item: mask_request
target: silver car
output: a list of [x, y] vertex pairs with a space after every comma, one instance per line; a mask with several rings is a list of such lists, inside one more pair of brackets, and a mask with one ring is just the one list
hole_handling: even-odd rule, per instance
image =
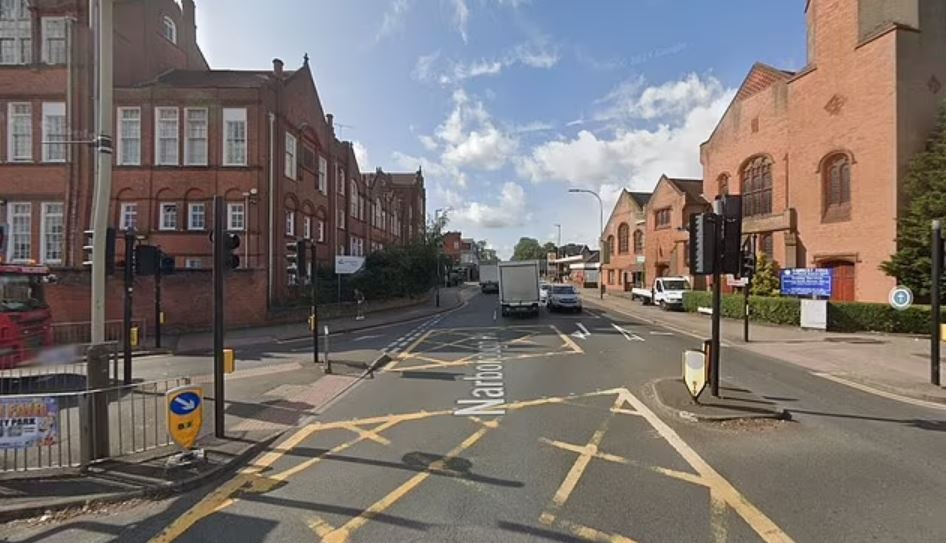
[[582, 312], [582, 304], [581, 297], [576, 288], [570, 285], [552, 285], [548, 297], [547, 306], [550, 311], [566, 310], [578, 312]]

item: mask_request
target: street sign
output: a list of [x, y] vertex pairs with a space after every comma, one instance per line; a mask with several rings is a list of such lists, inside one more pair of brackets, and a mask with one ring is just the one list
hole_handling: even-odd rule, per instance
[[335, 274], [354, 274], [363, 267], [365, 261], [365, 257], [349, 256], [335, 256]]
[[900, 285], [892, 289], [888, 295], [888, 303], [895, 309], [900, 310], [904, 310], [910, 307], [913, 301], [913, 293], [907, 286]]
[[202, 388], [194, 385], [187, 385], [172, 389], [166, 392], [166, 399], [168, 432], [171, 438], [180, 446], [185, 449], [192, 448], [199, 434], [202, 424]]
[[781, 275], [781, 295], [788, 296], [811, 297], [816, 296], [830, 298], [832, 291], [832, 270], [824, 268], [794, 268], [782, 270]]
[[686, 386], [692, 397], [696, 399], [706, 386], [708, 379], [708, 368], [704, 352], [693, 350], [686, 350], [683, 354], [683, 378]]

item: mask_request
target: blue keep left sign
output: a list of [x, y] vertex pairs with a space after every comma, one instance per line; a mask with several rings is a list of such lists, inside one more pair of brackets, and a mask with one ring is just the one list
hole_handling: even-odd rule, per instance
[[170, 403], [170, 410], [177, 415], [186, 415], [198, 409], [201, 403], [201, 396], [193, 392], [187, 391], [174, 396]]

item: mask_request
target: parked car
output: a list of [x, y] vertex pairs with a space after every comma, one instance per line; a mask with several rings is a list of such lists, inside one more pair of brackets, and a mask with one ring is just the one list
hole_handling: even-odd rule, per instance
[[557, 284], [550, 287], [548, 298], [547, 306], [550, 312], [561, 310], [566, 310], [578, 312], [582, 312], [582, 302], [580, 294], [574, 286]]

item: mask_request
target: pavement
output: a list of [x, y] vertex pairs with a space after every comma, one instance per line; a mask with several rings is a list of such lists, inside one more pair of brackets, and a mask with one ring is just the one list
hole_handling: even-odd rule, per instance
[[[826, 332], [750, 322], [750, 343], [743, 342], [743, 321], [724, 318], [721, 323], [721, 339], [725, 347], [748, 351], [797, 365], [826, 378], [843, 381], [920, 401], [946, 403], [946, 387], [930, 385], [930, 338], [894, 334]], [[606, 308], [645, 322], [656, 323], [701, 338], [710, 338], [710, 317], [706, 315], [674, 311], [665, 311], [653, 306], [645, 306], [622, 295], [607, 294], [602, 302], [595, 289], [582, 289], [586, 305]]]
[[946, 414], [940, 406], [910, 404], [820, 377], [804, 367], [743, 349], [723, 348], [721, 370], [724, 386], [748, 391], [744, 399], [757, 399], [789, 412], [792, 420], [694, 422], [669, 414], [651, 385], [657, 381], [679, 377], [682, 353], [701, 344], [693, 335], [606, 309], [590, 308], [580, 315], [542, 314], [537, 318], [498, 317], [495, 297], [482, 295], [451, 313], [386, 331], [384, 336], [351, 343], [385, 343], [390, 362], [368, 379], [362, 379], [320, 409], [317, 418], [290, 427], [266, 450], [228, 477], [178, 495], [118, 505], [103, 513], [88, 510], [69, 518], [4, 524], [3, 537], [8, 541], [267, 541], [381, 542], [520, 541], [763, 541], [767, 542], [878, 541], [938, 542], [946, 538], [946, 475], [941, 466]]

